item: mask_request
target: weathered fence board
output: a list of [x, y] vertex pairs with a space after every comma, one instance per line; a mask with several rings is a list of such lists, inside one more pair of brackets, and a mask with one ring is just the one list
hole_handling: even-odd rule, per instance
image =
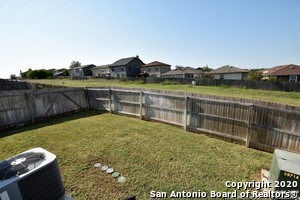
[[75, 88], [71, 89], [63, 88], [61, 89], [25, 90], [18, 94], [17, 92], [0, 93], [0, 127], [6, 127], [31, 122], [43, 118], [63, 113], [84, 109], [96, 109], [136, 116], [145, 119], [155, 120], [181, 126], [186, 130], [192, 130], [204, 132], [212, 135], [237, 141], [247, 146], [260, 149], [266, 151], [270, 151], [275, 148], [279, 148], [300, 153], [300, 108], [291, 106], [254, 100], [248, 100], [236, 98], [218, 97], [211, 95], [194, 94], [174, 91], [154, 90], [145, 90], [114, 88]]
[[12, 81], [6, 80], [8, 81], [1, 81], [0, 84], [0, 91], [4, 91], [17, 90], [25, 90], [33, 88], [31, 87], [33, 86], [29, 83], [20, 81]]
[[[110, 110], [115, 113], [120, 113], [138, 116], [142, 119], [150, 119], [181, 126], [186, 130], [194, 130], [209, 133], [209, 134], [231, 139], [242, 142], [247, 146], [254, 147], [266, 151], [270, 151], [275, 148], [279, 148], [297, 152], [300, 152], [300, 115], [299, 108], [279, 104], [256, 101], [250, 101], [242, 99], [230, 98], [219, 97], [214, 99], [212, 95], [193, 94], [181, 92], [153, 90], [144, 90], [115, 88], [96, 90], [89, 87], [88, 94], [90, 101], [94, 101], [92, 108]], [[108, 106], [111, 101], [111, 107]]]
[[34, 91], [30, 90], [24, 91], [20, 94], [12, 93], [5, 95], [2, 93], [0, 96], [0, 128], [7, 127], [15, 125], [19, 125], [30, 122], [34, 122], [36, 119], [40, 119], [60, 114], [69, 112], [88, 108], [88, 102], [85, 96], [85, 89], [54, 89], [50, 90], [46, 90], [42, 90]]

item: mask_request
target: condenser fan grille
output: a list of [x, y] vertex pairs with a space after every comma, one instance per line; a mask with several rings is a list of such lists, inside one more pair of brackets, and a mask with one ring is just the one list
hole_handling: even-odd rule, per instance
[[13, 176], [18, 176], [23, 174], [37, 167], [45, 158], [45, 157], [44, 153], [32, 152], [26, 152], [28, 153], [23, 153], [3, 161], [0, 164], [0, 181], [6, 180], [12, 177]]

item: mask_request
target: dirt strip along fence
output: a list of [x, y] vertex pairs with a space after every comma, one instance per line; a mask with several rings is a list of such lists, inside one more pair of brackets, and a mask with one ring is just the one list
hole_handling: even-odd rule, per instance
[[4, 92], [0, 92], [0, 129], [16, 126], [20, 126], [25, 124], [34, 122], [38, 120], [61, 114], [80, 110], [89, 109], [88, 102], [86, 95], [86, 91], [82, 88], [70, 88], [66, 89], [56, 89], [28, 90], [8, 91]]
[[220, 97], [220, 100], [211, 95], [206, 95], [186, 93], [171, 91], [149, 90], [144, 90], [117, 88], [88, 88], [87, 92], [91, 109], [105, 110], [110, 112], [136, 116], [142, 119], [158, 121], [180, 126], [187, 130], [204, 133], [233, 142], [243, 144], [250, 147], [270, 152], [277, 148], [296, 152], [300, 152], [300, 108], [291, 106], [245, 99]]

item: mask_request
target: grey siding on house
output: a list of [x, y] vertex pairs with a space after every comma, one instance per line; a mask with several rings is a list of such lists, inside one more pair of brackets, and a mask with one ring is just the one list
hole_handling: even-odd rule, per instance
[[126, 70], [126, 66], [113, 66], [115, 67], [111, 67], [111, 72], [110, 77], [127, 77]]
[[84, 76], [82, 70], [78, 69], [70, 69], [69, 71], [69, 75], [72, 76]]
[[111, 77], [135, 77], [139, 75], [140, 73], [140, 67], [145, 64], [138, 58], [135, 58], [133, 59], [125, 65], [114, 65], [110, 66], [111, 70]]
[[141, 67], [141, 72], [145, 72], [149, 74], [150, 77], [161, 77], [161, 74], [165, 73], [171, 70], [171, 66], [144, 66], [146, 67]]
[[219, 74], [213, 74], [215, 80], [216, 79], [232, 80], [243, 80], [247, 79], [247, 73], [223, 73]]
[[278, 80], [286, 82], [290, 82], [290, 76], [296, 76], [297, 76], [297, 82], [300, 82], [300, 75], [297, 75], [299, 76], [295, 75], [283, 75], [279, 76], [275, 76]]
[[111, 70], [108, 66], [107, 68], [96, 68], [92, 69], [92, 75], [94, 76], [101, 77], [106, 76], [110, 76], [111, 72]]
[[69, 72], [70, 76], [92, 76], [92, 72], [91, 69], [97, 66], [93, 65], [87, 65], [85, 66], [78, 67], [71, 69], [69, 69]]
[[140, 73], [140, 69], [142, 65], [143, 65], [145, 64], [138, 59], [133, 59], [132, 61], [128, 63], [126, 68], [127, 76], [128, 77], [135, 77], [139, 75]]

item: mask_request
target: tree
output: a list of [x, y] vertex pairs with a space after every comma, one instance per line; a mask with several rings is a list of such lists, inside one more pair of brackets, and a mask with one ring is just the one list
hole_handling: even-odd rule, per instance
[[253, 70], [249, 72], [248, 75], [248, 80], [257, 80], [258, 81], [262, 79], [263, 78], [263, 74], [262, 71], [258, 70]]
[[202, 71], [205, 73], [207, 73], [213, 70], [213, 69], [208, 67], [208, 65], [206, 65], [206, 66], [202, 68]]
[[27, 77], [28, 79], [28, 75], [32, 70], [30, 67], [27, 71], [23, 72], [20, 70], [20, 75], [21, 77], [26, 79]]
[[15, 74], [11, 74], [10, 77], [10, 79], [16, 79], [16, 75]]
[[207, 72], [209, 72], [213, 70], [213, 69], [208, 67], [208, 65], [207, 65], [202, 68], [203, 74], [203, 78], [206, 79], [211, 79], [214, 77], [212, 75]]
[[62, 71], [64, 76], [69, 76], [69, 71], [67, 69], [63, 69]]
[[184, 69], [184, 66], [181, 65], [177, 65], [176, 64], [175, 69], [180, 69], [178, 70], [183, 69]]
[[81, 66], [81, 63], [77, 61], [72, 61], [70, 66], [69, 67], [70, 69], [73, 68]]
[[26, 73], [27, 78], [26, 76], [26, 78], [33, 79], [45, 79], [53, 76], [53, 72], [50, 70], [41, 69], [39, 70], [33, 70]]

